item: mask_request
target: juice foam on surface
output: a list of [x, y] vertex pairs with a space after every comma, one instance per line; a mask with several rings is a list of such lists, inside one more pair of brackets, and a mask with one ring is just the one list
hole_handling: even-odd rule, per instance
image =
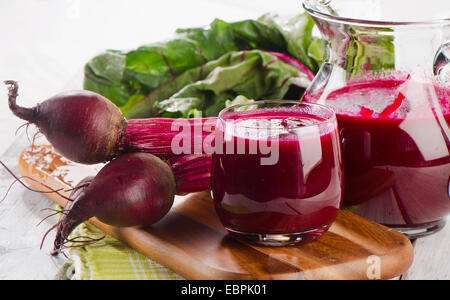
[[234, 131], [232, 135], [254, 140], [270, 139], [268, 140], [276, 139], [281, 141], [286, 140], [296, 140], [300, 137], [305, 138], [309, 136], [316, 137], [317, 133], [326, 134], [336, 129], [334, 119], [326, 124], [327, 119], [313, 114], [305, 113], [303, 109], [297, 109], [294, 107], [286, 108], [274, 108], [253, 110], [249, 112], [238, 112], [228, 113], [224, 116], [226, 119], [226, 127]]

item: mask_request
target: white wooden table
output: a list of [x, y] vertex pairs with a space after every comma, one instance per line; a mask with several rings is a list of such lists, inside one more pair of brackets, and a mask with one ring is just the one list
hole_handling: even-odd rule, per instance
[[[266, 12], [275, 12], [281, 14], [290, 14], [301, 11], [300, 0], [279, 0], [275, 2], [267, 0], [170, 0], [158, 1], [136, 0], [33, 0], [11, 1], [0, 0], [0, 27], [2, 31], [2, 46], [0, 50], [0, 81], [11, 79], [20, 80], [19, 104], [26, 106], [31, 106], [66, 88], [81, 87], [82, 67], [86, 61], [104, 49], [128, 49], [147, 43], [166, 39], [179, 27], [204, 26], [217, 17], [229, 21], [256, 18]], [[49, 235], [43, 249], [39, 249], [42, 237], [56, 219], [50, 219], [35, 227], [49, 213], [41, 210], [54, 206], [51, 202], [41, 195], [29, 191], [16, 183], [4, 200], [0, 202], [0, 279], [59, 279], [65, 272], [66, 259], [62, 257], [53, 258], [49, 256], [54, 235]], [[415, 259], [412, 267], [401, 279], [450, 279], [450, 225], [443, 230], [432, 236], [415, 241]], [[6, 88], [0, 85], [0, 116], [0, 146], [1, 160], [17, 173], [17, 161], [19, 154], [29, 143], [25, 135], [14, 136], [14, 131], [23, 123], [8, 111], [6, 97]], [[0, 200], [6, 192], [13, 180], [4, 170], [0, 170]]]

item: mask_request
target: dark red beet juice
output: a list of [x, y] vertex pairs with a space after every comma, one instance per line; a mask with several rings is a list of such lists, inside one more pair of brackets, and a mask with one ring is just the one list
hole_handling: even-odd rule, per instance
[[450, 102], [450, 89], [434, 84], [428, 84], [418, 81], [413, 81], [408, 77], [402, 80], [391, 79], [352, 83], [341, 89], [334, 91], [325, 97], [325, 101], [320, 101], [312, 95], [304, 96], [307, 101], [318, 102], [331, 106], [336, 112], [341, 135], [344, 158], [346, 182], [344, 200], [344, 205], [357, 214], [380, 223], [397, 228], [415, 228], [438, 222], [450, 213], [449, 179], [450, 173]]
[[[311, 240], [327, 230], [336, 217], [342, 199], [342, 166], [338, 133], [335, 117], [330, 121], [307, 109], [310, 103], [298, 107], [264, 108], [240, 112], [229, 112], [221, 115], [218, 122], [216, 138], [217, 147], [218, 136], [224, 137], [222, 147], [216, 148], [216, 152], [213, 156], [212, 185], [215, 208], [222, 223], [230, 232], [266, 245], [280, 245]], [[317, 105], [313, 108], [327, 109]]]

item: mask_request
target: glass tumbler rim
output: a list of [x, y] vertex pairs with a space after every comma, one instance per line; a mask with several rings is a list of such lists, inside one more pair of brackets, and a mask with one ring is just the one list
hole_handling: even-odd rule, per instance
[[[322, 122], [322, 120], [309, 125], [301, 125], [301, 128], [305, 128], [316, 127], [326, 124], [335, 123], [337, 122], [336, 115], [335, 111], [330, 107], [325, 105], [295, 100], [260, 100], [252, 102], [240, 104], [236, 104], [228, 107], [221, 110], [218, 116], [218, 119], [220, 122], [227, 123], [227, 119], [223, 116], [228, 113], [232, 110], [236, 108], [247, 106], [262, 104], [294, 104], [287, 107], [300, 106], [321, 108], [319, 109], [324, 110], [330, 114], [327, 118], [313, 113], [308, 113], [312, 116], [317, 116], [324, 119]], [[261, 128], [257, 126], [246, 125], [235, 125], [241, 128], [256, 129]], [[250, 112], [255, 110], [249, 110]]]

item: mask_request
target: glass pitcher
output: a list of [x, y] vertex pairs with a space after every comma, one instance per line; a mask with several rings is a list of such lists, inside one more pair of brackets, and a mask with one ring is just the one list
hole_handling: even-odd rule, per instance
[[358, 215], [396, 229], [412, 238], [428, 235], [441, 229], [445, 223], [445, 218], [450, 212], [450, 0], [395, 0], [305, 0], [303, 6], [314, 20], [326, 44], [326, 57], [317, 75], [303, 97], [304, 101], [328, 105], [334, 109], [337, 115], [344, 155], [345, 180], [344, 207]]

